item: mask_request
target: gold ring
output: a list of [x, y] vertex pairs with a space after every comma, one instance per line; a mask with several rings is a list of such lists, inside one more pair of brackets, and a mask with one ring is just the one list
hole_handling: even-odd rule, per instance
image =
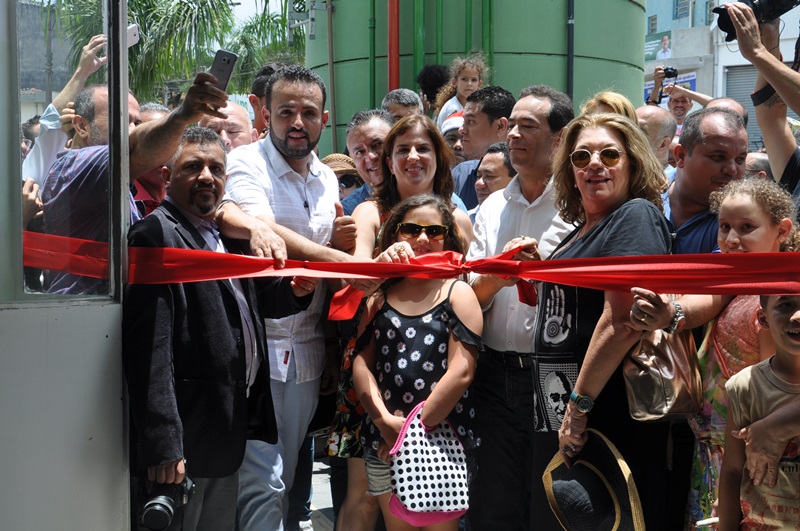
[[648, 322], [647, 321], [646, 317], [642, 317], [644, 318], [640, 318], [640, 321], [644, 323]]

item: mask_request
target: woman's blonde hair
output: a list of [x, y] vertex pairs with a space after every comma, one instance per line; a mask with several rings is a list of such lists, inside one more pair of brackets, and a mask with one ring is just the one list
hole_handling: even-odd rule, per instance
[[603, 109], [603, 107], [608, 107], [615, 113], [625, 116], [635, 123], [639, 122], [633, 105], [628, 98], [621, 94], [611, 91], [600, 91], [582, 105], [581, 110], [581, 114], [595, 114], [603, 112], [610, 112]]
[[443, 85], [437, 94], [434, 106], [434, 111], [437, 115], [446, 102], [456, 95], [457, 91], [457, 79], [462, 70], [466, 68], [472, 68], [476, 70], [481, 81], [488, 75], [488, 72], [482, 52], [474, 52], [466, 57], [456, 57], [450, 66], [451, 78], [450, 82]]
[[800, 231], [798, 227], [797, 208], [791, 194], [771, 179], [752, 178], [731, 181], [721, 189], [711, 193], [709, 198], [710, 210], [718, 215], [721, 206], [725, 199], [737, 195], [749, 196], [767, 214], [774, 225], [778, 225], [784, 218], [792, 221], [792, 228], [786, 239], [780, 244], [780, 251], [790, 251], [795, 252], [800, 251]]
[[581, 196], [576, 184], [573, 166], [570, 159], [579, 135], [584, 129], [595, 128], [604, 128], [618, 136], [622, 142], [621, 150], [628, 159], [629, 180], [629, 199], [640, 198], [648, 200], [663, 210], [662, 193], [667, 189], [667, 181], [661, 165], [655, 157], [646, 137], [636, 124], [622, 115], [609, 113], [582, 115], [574, 119], [566, 126], [554, 160], [554, 177], [556, 193], [556, 205], [563, 219], [568, 223], [583, 223], [586, 219]]

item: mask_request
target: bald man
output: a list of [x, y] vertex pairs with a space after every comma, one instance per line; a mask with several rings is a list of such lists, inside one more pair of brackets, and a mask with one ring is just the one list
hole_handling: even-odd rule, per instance
[[210, 116], [204, 117], [199, 123], [200, 126], [209, 128], [214, 131], [222, 138], [225, 148], [228, 153], [237, 147], [255, 142], [258, 138], [257, 130], [253, 128], [247, 110], [239, 104], [229, 101], [226, 109], [219, 111], [227, 115], [226, 119]]
[[666, 167], [668, 163], [668, 157], [670, 149], [670, 145], [677, 129], [677, 123], [670, 112], [658, 106], [652, 105], [645, 105], [636, 109], [639, 127], [643, 130], [647, 137], [654, 154], [661, 164]]

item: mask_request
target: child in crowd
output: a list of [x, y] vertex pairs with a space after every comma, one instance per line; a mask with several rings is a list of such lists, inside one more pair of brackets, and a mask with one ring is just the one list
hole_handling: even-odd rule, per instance
[[452, 63], [451, 70], [453, 77], [451, 81], [441, 89], [436, 98], [435, 107], [437, 111], [436, 123], [440, 131], [445, 120], [454, 113], [463, 110], [468, 96], [482, 86], [482, 82], [488, 73], [481, 54], [477, 53], [464, 58], [458, 57]]
[[[395, 443], [408, 413], [423, 400], [422, 423], [433, 427], [446, 418], [454, 426], [467, 452], [477, 447], [478, 440], [470, 428], [475, 418], [468, 389], [473, 377], [478, 353], [481, 347], [482, 315], [476, 296], [468, 284], [457, 279], [432, 279], [403, 277], [389, 280], [368, 302], [366, 316], [374, 315], [367, 328], [360, 351], [353, 361], [353, 376], [358, 396], [368, 414], [361, 429], [370, 495], [377, 496], [388, 531], [419, 529], [391, 515], [389, 508], [391, 494], [389, 452]], [[384, 251], [378, 261], [408, 262], [408, 258], [429, 253], [449, 250], [463, 253], [462, 241], [449, 204], [436, 196], [424, 193], [404, 200], [393, 209], [382, 230], [379, 247]], [[458, 520], [436, 525], [437, 530], [457, 530]]]
[[[800, 400], [800, 295], [761, 296], [758, 314], [759, 323], [770, 332], [775, 345], [775, 355], [732, 376], [725, 386], [729, 397], [728, 430], [737, 430], [763, 418], [786, 404]], [[798, 452], [798, 439], [794, 439], [788, 444], [778, 465], [777, 484], [772, 488], [765, 482], [756, 485], [745, 471], [745, 441], [729, 435], [725, 442], [725, 454], [720, 477], [719, 530], [757, 529], [761, 530], [800, 529], [800, 456]]]
[[[688, 420], [696, 436], [687, 519], [689, 529], [694, 529], [696, 522], [713, 516], [721, 464], [723, 459], [728, 399], [724, 385], [732, 375], [771, 356], [774, 350], [769, 332], [761, 328], [757, 322], [758, 296], [684, 295], [676, 300], [688, 317], [684, 329], [703, 325], [710, 319], [714, 319], [707, 325], [705, 339], [698, 350], [704, 396], [701, 412]], [[796, 251], [800, 248], [800, 233], [791, 221], [798, 218], [793, 198], [773, 180], [751, 179], [730, 181], [723, 189], [710, 194], [711, 209], [719, 215], [718, 245], [722, 253], [734, 253]], [[675, 311], [671, 304], [655, 302], [662, 310], [657, 319], [637, 327], [643, 329], [663, 328], [672, 320]], [[636, 317], [642, 308], [651, 314], [648, 303], [654, 303], [653, 292], [634, 287], [636, 297], [632, 314]], [[695, 316], [704, 316], [698, 323]]]

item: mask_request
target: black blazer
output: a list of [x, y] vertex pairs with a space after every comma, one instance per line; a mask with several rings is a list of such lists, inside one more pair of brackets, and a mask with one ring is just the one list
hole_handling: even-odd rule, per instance
[[[133, 471], [185, 458], [189, 475], [199, 477], [223, 477], [233, 474], [242, 462], [247, 438], [256, 438], [269, 442], [277, 441], [277, 429], [269, 386], [269, 372], [263, 319], [288, 316], [307, 308], [314, 294], [297, 299], [291, 291], [289, 278], [241, 279], [255, 328], [258, 355], [262, 359], [256, 384], [252, 387], [248, 406], [246, 365], [241, 317], [232, 286], [229, 280], [157, 285], [127, 285], [123, 301], [123, 357], [135, 433], [133, 437], [138, 451], [132, 465]], [[210, 250], [199, 232], [174, 205], [164, 201], [153, 213], [130, 228], [128, 246]], [[243, 254], [250, 250], [244, 242], [223, 239], [227, 251]]]

